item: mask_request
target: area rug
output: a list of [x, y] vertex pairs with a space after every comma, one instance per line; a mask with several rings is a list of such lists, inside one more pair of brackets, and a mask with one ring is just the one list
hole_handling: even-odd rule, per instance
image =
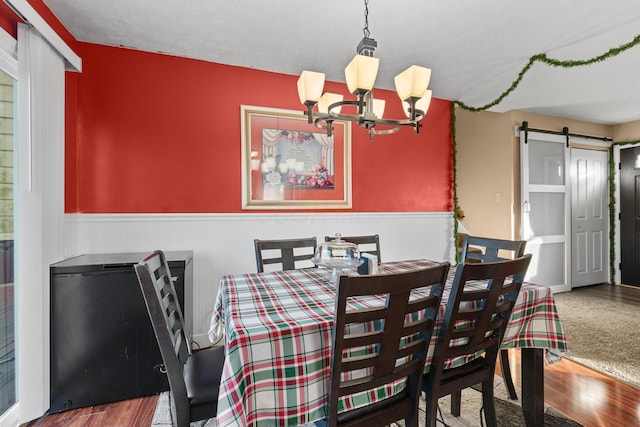
[[[164, 392], [159, 395], [151, 426], [162, 426], [164, 427], [173, 426], [172, 417], [170, 406], [170, 392]], [[191, 423], [191, 427], [215, 427], [215, 418], [212, 419]]]
[[638, 358], [640, 351], [640, 321], [637, 306], [623, 302], [610, 301], [583, 293], [579, 289], [569, 292], [555, 294], [554, 297], [559, 316], [567, 338], [568, 350], [563, 356], [570, 360], [626, 383], [640, 389], [640, 362]]
[[[441, 410], [441, 416], [446, 426], [453, 427], [475, 427], [484, 425], [484, 417], [481, 424], [480, 409], [482, 405], [481, 393], [475, 389], [469, 388], [462, 391], [461, 417], [453, 417], [450, 413], [450, 400], [448, 396], [439, 400], [439, 406]], [[521, 407], [520, 400], [514, 401], [509, 400], [504, 386], [500, 378], [496, 376], [495, 385], [495, 401], [498, 426], [507, 426], [512, 427], [525, 425]], [[544, 427], [581, 427], [583, 426], [548, 405], [545, 405]], [[169, 395], [166, 391], [160, 395], [152, 423], [152, 426], [171, 426], [171, 416], [169, 408]], [[215, 419], [190, 424], [193, 427], [215, 427]], [[425, 419], [425, 402], [422, 398], [420, 408], [420, 420], [419, 425], [424, 425]], [[391, 424], [395, 427], [405, 426], [402, 422]], [[309, 424], [303, 427], [315, 427], [315, 424]], [[438, 423], [439, 427], [444, 424]]]

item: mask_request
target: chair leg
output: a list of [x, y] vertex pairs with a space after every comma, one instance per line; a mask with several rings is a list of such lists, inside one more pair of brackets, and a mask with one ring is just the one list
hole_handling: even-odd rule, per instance
[[497, 423], [495, 407], [494, 398], [494, 384], [492, 379], [482, 382], [482, 388], [483, 406], [486, 425], [488, 427], [496, 427]]
[[438, 408], [438, 399], [430, 397], [427, 394], [426, 398], [426, 402], [425, 409], [426, 413], [425, 422], [425, 427], [436, 427]]
[[502, 375], [503, 381], [508, 393], [511, 400], [517, 400], [517, 394], [513, 382], [509, 362], [509, 355], [508, 350], [504, 349], [500, 351], [500, 364]]
[[461, 390], [456, 390], [458, 391], [453, 392], [450, 397], [451, 401], [451, 414], [456, 417], [459, 417], [461, 413]]

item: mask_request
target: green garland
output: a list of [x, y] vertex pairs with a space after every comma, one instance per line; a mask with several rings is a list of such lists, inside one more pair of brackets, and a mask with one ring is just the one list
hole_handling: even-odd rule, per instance
[[613, 159], [613, 151], [614, 143], [609, 148], [609, 221], [609, 225], [610, 229], [609, 234], [609, 247], [610, 269], [610, 283], [615, 284], [614, 277], [615, 279], [615, 249], [614, 245], [615, 233], [615, 221], [614, 217], [615, 213], [615, 198], [614, 194], [615, 190], [615, 184], [614, 180], [615, 174], [615, 167]]
[[456, 265], [460, 260], [458, 249], [458, 226], [457, 215], [460, 208], [457, 193], [457, 169], [456, 165], [457, 161], [456, 128], [455, 103], [451, 103], [450, 106], [451, 124], [450, 124], [452, 139], [453, 185], [453, 199], [454, 205], [453, 212], [454, 234], [455, 259]]
[[620, 46], [612, 48], [603, 54], [586, 60], [562, 60], [548, 57], [545, 53], [542, 53], [532, 56], [520, 72], [509, 88], [493, 101], [481, 107], [472, 107], [467, 105], [461, 101], [454, 101], [454, 103], [466, 110], [473, 112], [484, 111], [498, 104], [512, 92], [513, 92], [520, 83], [525, 75], [535, 62], [541, 62], [553, 67], [570, 68], [581, 66], [590, 65], [598, 62], [602, 62], [616, 56], [637, 45], [640, 44], [640, 34], [635, 36], [633, 40]]
[[[456, 213], [460, 208], [457, 195], [457, 173], [456, 161], [457, 153], [455, 121], [455, 106], [457, 105], [465, 110], [472, 112], [484, 111], [498, 104], [519, 86], [525, 75], [537, 61], [553, 67], [570, 68], [602, 62], [618, 55], [640, 44], [640, 33], [629, 42], [613, 48], [602, 54], [586, 60], [562, 60], [548, 57], [544, 52], [530, 57], [528, 62], [522, 69], [509, 88], [494, 100], [483, 106], [477, 107], [470, 106], [461, 101], [456, 100], [451, 103], [451, 125], [453, 157], [453, 189], [454, 207], [453, 211], [454, 223], [454, 242], [456, 242], [456, 262], [460, 261], [457, 253], [457, 228]], [[640, 141], [632, 141], [634, 142], [615, 143], [610, 147], [609, 158], [609, 175], [610, 197], [609, 205], [610, 215], [610, 267], [612, 283], [615, 276], [614, 261], [615, 263], [614, 230], [615, 223], [614, 214], [615, 204], [614, 195], [615, 185], [614, 181], [615, 171], [613, 163], [613, 145], [626, 145], [640, 143]]]

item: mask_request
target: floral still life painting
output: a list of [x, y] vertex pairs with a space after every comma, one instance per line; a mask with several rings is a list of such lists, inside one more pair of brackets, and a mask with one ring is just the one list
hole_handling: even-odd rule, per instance
[[334, 159], [333, 140], [326, 137], [326, 135], [295, 131], [272, 129], [263, 129], [263, 156], [261, 168], [264, 175], [263, 185], [277, 186], [282, 185], [293, 187], [302, 186], [312, 189], [323, 189], [334, 188], [334, 173], [326, 165], [334, 166]]
[[306, 117], [299, 113], [282, 110], [254, 110], [243, 105], [243, 209], [336, 209], [349, 208], [351, 204], [350, 193], [350, 143], [348, 123], [336, 123], [333, 127], [339, 130], [329, 137], [326, 132], [307, 122]]

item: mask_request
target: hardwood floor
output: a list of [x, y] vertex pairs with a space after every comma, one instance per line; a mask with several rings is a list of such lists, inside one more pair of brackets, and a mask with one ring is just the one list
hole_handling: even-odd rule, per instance
[[[640, 426], [640, 390], [630, 386], [570, 361], [563, 359], [558, 363], [545, 367], [545, 402], [581, 423], [586, 427], [595, 427]], [[143, 398], [73, 410], [47, 416], [26, 424], [22, 427], [67, 427], [86, 426], [91, 427], [150, 426], [158, 396]], [[604, 298], [620, 299], [640, 307], [640, 288], [621, 286], [598, 285], [575, 290], [579, 292], [593, 292]], [[510, 355], [510, 363], [516, 385], [520, 386], [519, 372], [520, 368], [519, 351], [511, 350]]]
[[[579, 422], [586, 427], [593, 427], [640, 426], [640, 390], [563, 358], [560, 362], [545, 367], [545, 403], [550, 405]], [[520, 372], [519, 351], [510, 350], [510, 360], [512, 373]], [[517, 387], [521, 386], [518, 374], [513, 379]]]
[[140, 398], [76, 409], [48, 415], [22, 425], [21, 427], [147, 427], [151, 424], [157, 401], [158, 396], [149, 396]]

